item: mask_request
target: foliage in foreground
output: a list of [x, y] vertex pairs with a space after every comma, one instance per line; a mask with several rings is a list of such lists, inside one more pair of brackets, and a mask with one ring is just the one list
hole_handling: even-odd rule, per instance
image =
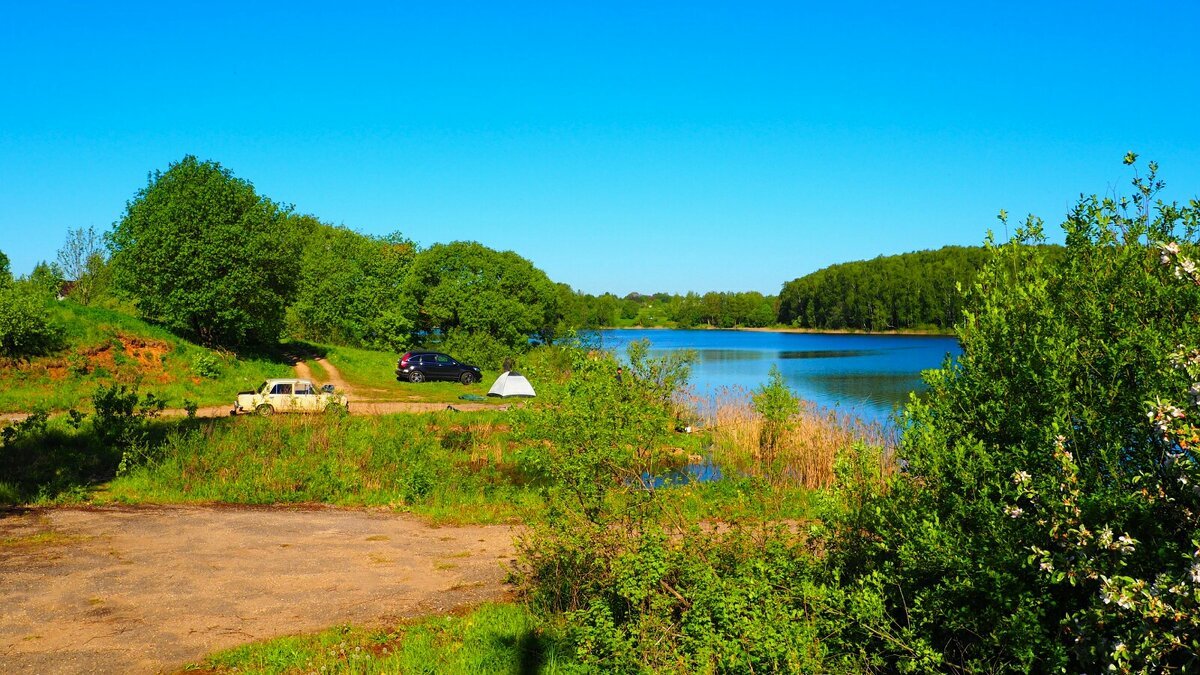
[[[693, 672], [836, 671], [931, 672], [1185, 672], [1200, 666], [1200, 500], [1196, 416], [1200, 404], [1200, 274], [1196, 264], [1200, 201], [1184, 207], [1152, 201], [1159, 187], [1154, 165], [1129, 198], [1084, 198], [1065, 223], [1066, 245], [1061, 257], [1041, 258], [1042, 225], [1032, 218], [1011, 243], [995, 247], [964, 302], [961, 358], [926, 376], [930, 391], [907, 407], [899, 455], [904, 471], [889, 475], [876, 450], [860, 444], [841, 452], [819, 525], [781, 523], [776, 529], [694, 525], [675, 515], [636, 469], [664, 435], [665, 412], [636, 419], [648, 428], [624, 437], [612, 399], [591, 395], [612, 385], [604, 373], [558, 409], [534, 411], [545, 417], [529, 438], [545, 451], [590, 458], [585, 465], [562, 464], [548, 491], [546, 511], [522, 544], [521, 588], [536, 609], [562, 614], [580, 661], [606, 669]], [[768, 416], [756, 439], [762, 456], [776, 455], [791, 405], [768, 383], [754, 402]], [[629, 493], [629, 500], [599, 499], [597, 493]], [[589, 376], [586, 363], [572, 377]]]
[[[672, 393], [686, 381], [686, 364], [676, 357], [650, 358], [644, 344], [630, 350], [630, 370], [618, 378], [618, 361], [598, 352], [573, 351], [570, 374], [557, 395], [534, 406], [514, 422], [514, 435], [525, 442], [530, 463], [545, 468], [545, 507], [519, 542], [520, 564], [515, 577], [526, 599], [538, 611], [562, 617], [580, 662], [607, 672], [750, 672], [856, 670], [868, 663], [859, 651], [826, 642], [832, 622], [817, 608], [842, 605], [842, 591], [821, 581], [820, 566], [801, 524], [700, 520], [678, 508], [678, 488], [662, 484], [657, 475], [668, 465], [680, 422]], [[764, 502], [766, 518], [777, 518], [790, 494], [753, 479], [757, 486], [745, 497]], [[786, 403], [771, 411], [788, 418]], [[738, 483], [732, 476], [717, 484]]]
[[929, 394], [909, 404], [901, 453], [908, 468], [836, 523], [830, 556], [844, 584], [860, 586], [862, 599], [879, 607], [878, 621], [858, 624], [846, 635], [881, 657], [890, 671], [911, 668], [974, 672], [1068, 671], [1173, 672], [1200, 667], [1200, 502], [1196, 429], [1189, 425], [1200, 404], [1200, 278], [1194, 266], [1200, 202], [1183, 207], [1151, 201], [1160, 186], [1153, 166], [1129, 198], [1084, 198], [1067, 218], [1065, 255], [1053, 266], [1029, 265], [1030, 245], [1042, 243], [1041, 223], [1031, 218], [1012, 243], [998, 248], [969, 295], [960, 334], [963, 356], [928, 376]]
[[487, 522], [513, 520], [517, 510], [537, 495], [524, 489], [520, 470], [506, 454], [498, 415], [440, 413], [419, 415], [405, 414], [379, 417], [307, 416], [226, 419], [203, 423], [170, 434], [147, 461], [116, 478], [107, 487], [106, 498], [127, 501], [274, 504], [308, 502], [354, 506], [383, 506], [426, 514], [441, 520]]
[[73, 411], [52, 421], [46, 411], [37, 411], [20, 421], [0, 428], [0, 503], [24, 503], [29, 501], [84, 497], [91, 486], [112, 476], [133, 457], [138, 456], [161, 441], [164, 429], [154, 421], [163, 409], [163, 401], [150, 394], [140, 395], [136, 389], [120, 384], [97, 387], [92, 396], [93, 412], [89, 414]]

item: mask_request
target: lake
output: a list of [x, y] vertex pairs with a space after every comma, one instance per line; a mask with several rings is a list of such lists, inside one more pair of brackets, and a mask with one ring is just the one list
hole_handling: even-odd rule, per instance
[[691, 381], [699, 395], [705, 396], [723, 387], [740, 387], [751, 390], [765, 383], [772, 365], [778, 366], [788, 384], [798, 396], [824, 406], [855, 414], [868, 421], [886, 421], [892, 412], [907, 401], [909, 393], [921, 387], [920, 374], [922, 370], [940, 367], [947, 355], [956, 356], [961, 352], [956, 337], [938, 336], [784, 333], [754, 331], [708, 330], [615, 329], [600, 331], [602, 346], [624, 355], [625, 346], [633, 340], [650, 339], [653, 352], [681, 349], [695, 349], [699, 358], [693, 367]]

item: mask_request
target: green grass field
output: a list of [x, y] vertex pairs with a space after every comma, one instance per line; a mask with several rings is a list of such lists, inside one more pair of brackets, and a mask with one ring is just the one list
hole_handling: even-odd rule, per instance
[[183, 670], [217, 673], [361, 673], [542, 673], [546, 675], [595, 672], [577, 663], [568, 645], [554, 626], [532, 615], [523, 606], [512, 604], [487, 604], [463, 616], [432, 617], [388, 627], [370, 629], [348, 626], [335, 627], [314, 635], [291, 636], [242, 646], [211, 655], [202, 662], [185, 666]]
[[[409, 401], [432, 402], [451, 404], [461, 402], [460, 396], [467, 394], [486, 397], [486, 393], [498, 373], [483, 371], [483, 381], [465, 386], [457, 382], [425, 382], [417, 384], [396, 380], [395, 371], [399, 355], [344, 346], [323, 345], [314, 345], [354, 389], [356, 397], [371, 400]], [[487, 398], [483, 403], [499, 406], [507, 403], [503, 399]], [[311, 365], [320, 366], [315, 361]]]

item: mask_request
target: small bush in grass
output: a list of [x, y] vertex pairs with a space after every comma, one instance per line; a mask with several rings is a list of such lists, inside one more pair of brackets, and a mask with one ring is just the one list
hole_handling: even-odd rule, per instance
[[800, 401], [788, 388], [778, 367], [772, 364], [769, 374], [769, 380], [751, 395], [754, 410], [760, 417], [759, 449], [766, 463], [773, 465], [778, 445], [791, 428], [793, 418], [800, 413]]
[[192, 370], [197, 376], [210, 379], [215, 379], [221, 376], [221, 364], [219, 359], [215, 356], [209, 353], [199, 353], [192, 358]]
[[51, 321], [44, 296], [19, 283], [8, 285], [0, 285], [0, 357], [26, 357], [47, 354], [65, 347], [63, 328]]

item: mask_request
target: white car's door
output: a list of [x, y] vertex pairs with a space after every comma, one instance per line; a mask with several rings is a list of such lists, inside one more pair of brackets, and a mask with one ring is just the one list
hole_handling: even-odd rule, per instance
[[269, 404], [274, 408], [276, 412], [290, 412], [293, 408], [293, 384], [289, 382], [281, 382], [273, 385], [270, 391], [266, 397]]
[[321, 410], [321, 397], [312, 383], [307, 381], [301, 381], [296, 384], [294, 391], [293, 401], [297, 412], [317, 412]]

